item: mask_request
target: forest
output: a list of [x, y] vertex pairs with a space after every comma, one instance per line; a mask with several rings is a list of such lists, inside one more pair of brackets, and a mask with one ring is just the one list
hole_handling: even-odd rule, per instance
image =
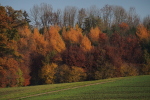
[[9, 6], [4, 6], [0, 5], [0, 87], [12, 87], [34, 85], [49, 84], [60, 83], [73, 82], [95, 80], [111, 78], [116, 77], [121, 77], [143, 75], [150, 75], [150, 16], [146, 15], [142, 20], [136, 12], [135, 8], [131, 7], [128, 12], [127, 10], [120, 6], [106, 5], [104, 7], [100, 8], [93, 6], [89, 8], [82, 8], [80, 9], [76, 7], [70, 6], [65, 7], [64, 10], [59, 9], [55, 10], [50, 4], [43, 3], [39, 5], [35, 5], [31, 8], [29, 12], [21, 10], [16, 10]]

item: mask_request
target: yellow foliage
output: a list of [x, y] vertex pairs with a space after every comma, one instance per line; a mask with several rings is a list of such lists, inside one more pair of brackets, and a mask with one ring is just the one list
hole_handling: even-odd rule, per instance
[[72, 82], [76, 82], [85, 80], [87, 75], [86, 74], [83, 68], [78, 67], [74, 66], [72, 66], [72, 69], [70, 74], [71, 74], [69, 78], [70, 81]]
[[58, 71], [57, 78], [58, 82], [64, 83], [65, 82], [76, 82], [85, 80], [87, 76], [83, 68], [78, 67], [74, 66], [71, 67], [66, 65], [63, 65], [58, 67]]
[[82, 33], [82, 31], [77, 25], [75, 29], [74, 28], [70, 28], [70, 30], [66, 31], [65, 30], [67, 29], [64, 29], [62, 34], [64, 39], [67, 41], [70, 41], [72, 43], [80, 43], [81, 40], [83, 36]]
[[53, 63], [52, 64], [48, 64], [42, 67], [40, 75], [41, 79], [43, 79], [46, 84], [50, 84], [54, 83], [54, 78], [55, 80], [54, 74], [55, 76], [56, 71], [55, 71], [57, 67], [57, 64]]
[[83, 36], [82, 40], [80, 44], [81, 44], [81, 48], [86, 52], [90, 51], [92, 49], [91, 42], [86, 35], [84, 36]]
[[137, 76], [138, 74], [138, 70], [132, 65], [126, 64], [122, 64], [121, 68], [121, 72], [120, 70], [122, 76], [124, 77], [127, 76]]
[[102, 33], [98, 27], [94, 28], [93, 27], [90, 31], [89, 36], [92, 42], [98, 42], [99, 37], [100, 33]]
[[138, 37], [142, 40], [143, 39], [148, 40], [150, 37], [149, 31], [142, 25], [139, 25], [137, 28], [137, 29], [136, 33]]
[[60, 28], [57, 26], [51, 26], [49, 30], [49, 36], [48, 40], [50, 45], [52, 46], [52, 48], [58, 52], [61, 52], [65, 50], [66, 49], [65, 44], [61, 37], [59, 33]]

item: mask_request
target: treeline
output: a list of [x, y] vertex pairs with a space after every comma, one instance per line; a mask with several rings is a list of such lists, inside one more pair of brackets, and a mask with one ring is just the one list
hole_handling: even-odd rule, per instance
[[[133, 9], [127, 13], [122, 7], [118, 6], [113, 6], [107, 5], [101, 9], [101, 13], [97, 13], [99, 10], [94, 7], [90, 9], [86, 10], [85, 9], [75, 10], [75, 7], [66, 7], [64, 11], [63, 16], [59, 17], [59, 9], [55, 13], [52, 9], [52, 7], [47, 4], [41, 4], [40, 6], [36, 5], [31, 9], [31, 15], [29, 16], [27, 12], [19, 10], [15, 10], [11, 7], [0, 6], [0, 87], [25, 86], [30, 85], [47, 84], [56, 83], [73, 82], [91, 80], [110, 78], [115, 77], [119, 77], [141, 75], [150, 74], [150, 17], [148, 16], [144, 18], [143, 24], [141, 24], [138, 16], [136, 16], [136, 13], [128, 13], [136, 11]], [[78, 20], [76, 20], [76, 16], [78, 16]], [[126, 20], [129, 18], [131, 20]]]
[[[39, 5], [34, 5], [33, 8], [30, 9], [30, 13], [29, 14], [32, 21], [32, 25], [37, 27], [39, 28], [44, 27], [48, 27], [52, 25], [57, 25], [61, 27], [66, 27], [68, 26], [73, 27], [77, 24], [80, 25], [78, 26], [84, 30], [82, 31], [89, 31], [91, 27], [95, 27], [97, 26], [101, 28], [101, 30], [104, 30], [111, 29], [111, 26], [119, 24], [123, 22], [127, 23], [130, 27], [135, 27], [139, 24], [141, 20], [134, 7], [130, 7], [128, 11], [124, 9], [124, 8], [120, 6], [107, 5], [103, 6], [105, 7], [99, 8], [95, 6], [91, 6], [90, 8], [79, 8], [72, 6], [68, 6], [63, 9], [64, 10], [59, 9], [55, 10], [53, 9], [52, 5], [44, 3], [43, 3]], [[149, 16], [148, 16], [144, 18], [144, 24], [148, 24], [147, 22], [147, 18], [149, 21]]]

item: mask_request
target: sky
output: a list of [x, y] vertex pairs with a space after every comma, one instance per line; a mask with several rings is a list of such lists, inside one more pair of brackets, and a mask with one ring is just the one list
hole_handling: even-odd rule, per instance
[[102, 8], [103, 7], [107, 4], [110, 5], [114, 5], [121, 6], [127, 10], [125, 11], [128, 11], [130, 7], [135, 7], [137, 14], [142, 18], [143, 18], [148, 15], [150, 15], [150, 0], [0, 0], [0, 4], [3, 6], [11, 6], [13, 9], [18, 10], [26, 10], [28, 13], [30, 10], [35, 4], [40, 5], [41, 3], [45, 3], [50, 4], [52, 5], [53, 9], [62, 9], [62, 10], [67, 6], [74, 6], [78, 8], [89, 8], [89, 7], [94, 5], [98, 7], [98, 8]]

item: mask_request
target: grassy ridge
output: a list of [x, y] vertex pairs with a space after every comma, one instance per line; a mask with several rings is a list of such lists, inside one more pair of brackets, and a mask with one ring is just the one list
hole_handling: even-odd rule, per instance
[[18, 87], [4, 88], [0, 88], [0, 100], [13, 99], [24, 97], [31, 95], [32, 95], [48, 92], [55, 91], [64, 89], [68, 88], [72, 88], [78, 86], [82, 86], [86, 85], [91, 84], [102, 82], [110, 81], [112, 80], [116, 80], [120, 78], [114, 78], [112, 79], [101, 80], [91, 81], [78, 82], [70, 83], [65, 83], [57, 84], [41, 85], [34, 86]]
[[[148, 100], [150, 97], [150, 76], [148, 75], [144, 76], [127, 77], [123, 78], [116, 78], [101, 80], [94, 81], [78, 82], [73, 83], [55, 84], [49, 85], [33, 86], [14, 88], [1, 88], [0, 91], [0, 99], [12, 99], [19, 98], [27, 96], [34, 94], [44, 93], [46, 92], [55, 91], [63, 89], [71, 88], [79, 86], [83, 86], [82, 87], [71, 89], [66, 90], [52, 93], [44, 94], [45, 95], [34, 96], [29, 98], [25, 98], [25, 99], [30, 100], [41, 100], [45, 99], [56, 100], [78, 100], [76, 99], [83, 100], [88, 100], [95, 99], [93, 100], [102, 99], [131, 99]], [[95, 85], [87, 86], [88, 84], [95, 84]], [[94, 83], [103, 83], [101, 84], [96, 84]], [[112, 81], [114, 82], [109, 82]]]
[[44, 99], [61, 100], [97, 100], [101, 99], [101, 100], [105, 99], [109, 99], [109, 100], [113, 99], [124, 100], [122, 99], [127, 99], [145, 100], [149, 100], [150, 96], [150, 76], [138, 76], [134, 77], [129, 77], [118, 80], [116, 80], [113, 82], [108, 82], [104, 84], [99, 84], [86, 87], [76, 88], [78, 89], [68, 90], [66, 91], [49, 94], [44, 95], [36, 97], [30, 98], [27, 99], [33, 100]]

